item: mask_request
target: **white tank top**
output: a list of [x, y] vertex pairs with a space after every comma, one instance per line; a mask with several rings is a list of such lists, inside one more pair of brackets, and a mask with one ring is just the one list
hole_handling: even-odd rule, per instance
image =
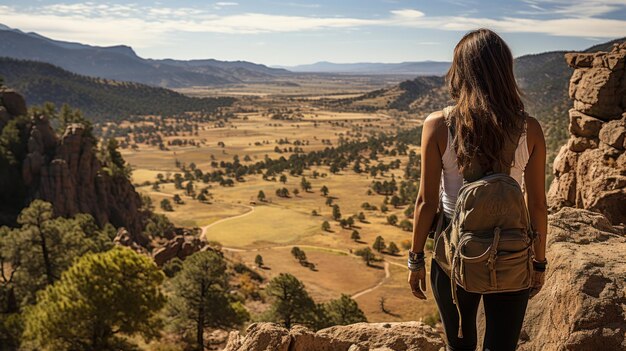
[[[448, 127], [447, 145], [444, 153], [442, 156], [442, 174], [441, 178], [442, 188], [442, 198], [443, 210], [446, 216], [450, 218], [454, 210], [459, 191], [463, 183], [463, 178], [458, 168], [457, 159], [452, 143], [452, 135]], [[520, 185], [525, 193], [524, 176], [524, 171], [529, 159], [529, 152], [527, 142], [527, 125], [525, 120], [524, 126], [524, 130], [520, 136], [514, 159], [513, 165], [510, 171], [510, 176], [514, 178]], [[449, 112], [449, 106], [447, 112], [444, 108], [444, 116]]]

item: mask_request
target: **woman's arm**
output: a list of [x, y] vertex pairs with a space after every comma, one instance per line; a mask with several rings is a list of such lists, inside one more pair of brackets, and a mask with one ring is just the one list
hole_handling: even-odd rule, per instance
[[[439, 201], [439, 190], [442, 166], [441, 155], [441, 146], [446, 144], [441, 141], [447, 139], [447, 129], [441, 112], [435, 112], [427, 117], [424, 122], [421, 141], [421, 166], [420, 189], [416, 201], [414, 214], [413, 237], [411, 251], [415, 253], [423, 252], [428, 233], [435, 216]], [[409, 271], [408, 281], [414, 296], [420, 299], [426, 299], [426, 278], [425, 269], [420, 269], [416, 271]]]
[[439, 203], [439, 195], [442, 166], [442, 150], [440, 149], [438, 140], [441, 140], [442, 129], [447, 139], [447, 126], [445, 125], [443, 116], [441, 112], [435, 112], [427, 117], [424, 123], [423, 127], [421, 143], [421, 172], [419, 192], [415, 204], [413, 232], [413, 237], [411, 249], [412, 252], [423, 252], [428, 233], [435, 216]]
[[546, 147], [544, 136], [539, 122], [535, 118], [529, 117], [528, 122], [527, 136], [530, 154], [529, 160], [524, 173], [526, 188], [526, 199], [532, 225], [534, 229], [538, 234], [534, 246], [535, 256], [535, 260], [542, 262], [545, 258], [547, 229], [548, 225], [547, 216], [547, 205], [545, 187]]

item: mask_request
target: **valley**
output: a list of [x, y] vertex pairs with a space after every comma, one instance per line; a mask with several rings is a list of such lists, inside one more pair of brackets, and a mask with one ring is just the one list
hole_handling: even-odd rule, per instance
[[[428, 111], [408, 118], [394, 111], [360, 112], [334, 111], [319, 105], [319, 99], [332, 99], [337, 92], [327, 88], [323, 91], [313, 88], [293, 94], [257, 95], [240, 98], [231, 106], [220, 111], [228, 120], [199, 122], [192, 129], [197, 131], [171, 136], [161, 135], [164, 147], [136, 142], [133, 132], [127, 137], [118, 137], [124, 159], [132, 166], [134, 183], [139, 192], [150, 197], [157, 213], [165, 214], [176, 226], [197, 227], [207, 240], [219, 242], [226, 256], [255, 268], [255, 256], [262, 255], [265, 266], [255, 270], [269, 278], [285, 273], [291, 273], [301, 280], [315, 301], [328, 301], [344, 293], [353, 296], [370, 321], [390, 321], [432, 319], [436, 312], [432, 294], [426, 302], [417, 301], [406, 286], [405, 254], [411, 238], [410, 223], [413, 219], [404, 212], [411, 208], [418, 184], [416, 177], [417, 164], [409, 160], [408, 153], [419, 153], [419, 127]], [[320, 153], [310, 166], [269, 172], [272, 167], [236, 177], [232, 185], [220, 185], [220, 181], [203, 181], [204, 175], [227, 170], [226, 164], [235, 161], [243, 166], [251, 166], [260, 161], [286, 159]], [[369, 266], [354, 252], [373, 245], [379, 235], [388, 246], [392, 241], [399, 251], [375, 253], [379, 260]], [[356, 161], [351, 161], [343, 155], [323, 155], [324, 150], [344, 147], [350, 143], [364, 143], [349, 149]], [[366, 141], [381, 134], [390, 135], [373, 157]], [[289, 252], [295, 246], [301, 248], [314, 268], [300, 264]], [[375, 191], [374, 183], [397, 183], [396, 191]], [[333, 205], [338, 205], [342, 219], [351, 218], [354, 223], [347, 226], [333, 217]], [[412, 133], [409, 144], [392, 137], [400, 131]], [[390, 199], [401, 189], [408, 192], [402, 205]], [[192, 140], [195, 145], [181, 146], [169, 145], [176, 139]], [[358, 90], [360, 82], [356, 82], [340, 99]], [[172, 210], [165, 210], [159, 206], [166, 199], [172, 204]], [[132, 125], [151, 124], [151, 117], [142, 122], [135, 120]], [[214, 94], [221, 96], [237, 95], [228, 91]], [[278, 189], [286, 189], [288, 196], [278, 195]], [[117, 130], [123, 130], [131, 124], [121, 123]], [[178, 188], [175, 180], [178, 176], [182, 179]], [[259, 200], [259, 192], [264, 192], [265, 199]], [[322, 186], [328, 189], [327, 196], [322, 193]], [[352, 236], [355, 230], [360, 238], [355, 240]], [[355, 171], [354, 164], [359, 163], [360, 170]], [[330, 226], [323, 230], [324, 221]], [[188, 90], [193, 96], [200, 93]]]

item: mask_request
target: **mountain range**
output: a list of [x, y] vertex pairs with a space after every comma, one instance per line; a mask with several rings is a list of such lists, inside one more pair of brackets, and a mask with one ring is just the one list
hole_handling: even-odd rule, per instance
[[367, 62], [359, 63], [335, 63], [324, 61], [311, 64], [292, 66], [274, 66], [279, 68], [283, 68], [293, 72], [314, 73], [334, 73], [357, 74], [381, 74], [400, 75], [427, 76], [431, 75], [440, 76], [444, 75], [450, 66], [450, 62], [432, 61], [407, 62], [395, 63], [371, 63]]
[[203, 86], [266, 80], [275, 76], [291, 74], [286, 70], [243, 61], [193, 60], [188, 61], [168, 59], [160, 60], [145, 59], [138, 56], [131, 47], [122, 45], [106, 47], [94, 46], [51, 39], [35, 33], [27, 33], [0, 24], [0, 50], [1, 56], [24, 60], [29, 60], [49, 63], [78, 74], [122, 81], [129, 81], [156, 86], [175, 88], [193, 86]]

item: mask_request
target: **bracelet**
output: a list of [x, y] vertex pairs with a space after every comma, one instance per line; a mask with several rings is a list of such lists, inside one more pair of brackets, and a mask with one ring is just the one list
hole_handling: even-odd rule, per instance
[[425, 268], [425, 262], [423, 259], [419, 261], [408, 261], [408, 265], [407, 266], [410, 271], [415, 272]]
[[536, 271], [541, 272], [545, 272], [547, 264], [547, 259], [545, 259], [542, 261], [537, 261], [533, 259], [533, 269]]
[[421, 252], [416, 253], [411, 251], [410, 250], [408, 256], [409, 262], [417, 262], [421, 260], [424, 260], [425, 256], [425, 254], [423, 251]]

